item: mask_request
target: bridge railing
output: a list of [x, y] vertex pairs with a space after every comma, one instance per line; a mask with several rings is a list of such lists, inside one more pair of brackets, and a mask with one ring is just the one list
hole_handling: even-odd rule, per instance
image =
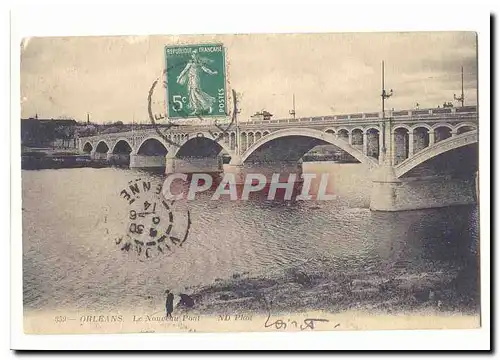
[[[473, 115], [477, 114], [477, 106], [463, 106], [465, 107], [449, 108], [435, 108], [423, 109], [401, 110], [395, 111], [389, 110], [384, 113], [386, 118], [390, 117], [396, 120], [400, 119], [405, 120], [409, 118], [417, 118], [438, 117], [442, 118], [451, 117], [455, 117], [463, 115]], [[334, 115], [297, 118], [291, 118], [267, 120], [253, 120], [244, 122], [244, 124], [267, 124], [317, 122], [330, 122], [352, 120], [373, 120], [382, 118], [382, 112], [372, 112], [368, 113], [361, 113]]]
[[[477, 121], [477, 106], [463, 106], [465, 107], [447, 108], [438, 108], [386, 111], [385, 118], [389, 117], [396, 121], [422, 120], [443, 119], [467, 118], [468, 121]], [[375, 121], [382, 118], [382, 112], [371, 112], [369, 113], [362, 113], [322, 116], [265, 120], [258, 120], [244, 121], [240, 122], [240, 126], [265, 125], [279, 126], [281, 124], [292, 124], [319, 123], [324, 122], [326, 123], [352, 121], [352, 122]], [[87, 141], [91, 141], [104, 138], [111, 140], [123, 137], [140, 137], [151, 133], [155, 129], [143, 129], [139, 130], [131, 130], [117, 133], [99, 134], [89, 137], [81, 137]], [[181, 126], [175, 127], [172, 132], [179, 133], [185, 132], [188, 133], [207, 131], [211, 131], [215, 133], [223, 132], [230, 123], [220, 123], [218, 128], [214, 125], [206, 124], [208, 125]]]

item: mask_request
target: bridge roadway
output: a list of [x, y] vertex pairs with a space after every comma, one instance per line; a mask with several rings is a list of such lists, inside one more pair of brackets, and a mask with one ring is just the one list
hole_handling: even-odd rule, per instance
[[[370, 207], [374, 210], [385, 210], [389, 211], [475, 203], [475, 185], [469, 179], [477, 170], [477, 142], [478, 117], [475, 105], [467, 107], [387, 111], [384, 118], [377, 112], [355, 114], [240, 122], [238, 126], [227, 122], [216, 125], [175, 126], [164, 131], [153, 128], [119, 133], [103, 134], [79, 139], [79, 147], [82, 152], [90, 153], [93, 158], [106, 159], [111, 162], [126, 161], [130, 167], [146, 168], [151, 167], [165, 167], [165, 172], [215, 172], [234, 173], [242, 179], [253, 163], [273, 170], [294, 171], [301, 166], [301, 157], [318, 145], [334, 145], [341, 152], [363, 164], [374, 179]], [[222, 153], [231, 158], [229, 163], [222, 164]]]

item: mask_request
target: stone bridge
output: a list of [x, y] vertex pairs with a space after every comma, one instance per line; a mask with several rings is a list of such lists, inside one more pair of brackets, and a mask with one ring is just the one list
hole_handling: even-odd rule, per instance
[[[79, 139], [79, 149], [97, 159], [105, 159], [111, 162], [126, 162], [132, 168], [164, 167], [166, 173], [177, 172], [230, 172], [242, 174], [257, 163], [259, 168], [267, 168], [273, 171], [290, 171], [300, 169], [302, 157], [318, 145], [334, 145], [338, 153], [362, 164], [373, 177], [373, 194], [370, 207], [375, 210], [400, 210], [470, 203], [476, 201], [470, 178], [478, 171], [477, 148], [478, 115], [476, 106], [467, 107], [387, 111], [384, 117], [378, 112], [342, 115], [240, 122], [239, 124], [223, 123], [217, 125], [193, 126], [173, 126], [166, 131], [160, 127], [119, 133], [105, 134]], [[430, 182], [432, 197], [426, 196], [423, 192], [429, 193]]]

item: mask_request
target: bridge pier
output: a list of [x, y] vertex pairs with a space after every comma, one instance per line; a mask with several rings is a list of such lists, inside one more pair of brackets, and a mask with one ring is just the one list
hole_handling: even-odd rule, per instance
[[379, 148], [379, 154], [378, 159], [379, 165], [383, 164], [385, 160], [384, 147], [384, 131], [379, 131], [378, 137], [379, 136], [378, 142]]
[[130, 154], [130, 163], [129, 168], [162, 168], [166, 166], [166, 157], [163, 155], [150, 155], [134, 154]]
[[173, 158], [165, 157], [165, 174], [170, 174], [175, 173], [175, 160], [177, 159]]
[[377, 169], [375, 170], [370, 199], [370, 210], [379, 211], [393, 211], [397, 208], [396, 201], [396, 188], [402, 182], [396, 178], [393, 166], [382, 165]]
[[218, 173], [223, 171], [222, 164], [222, 158], [218, 157], [214, 158], [172, 158], [167, 156], [165, 159], [165, 174], [178, 173]]
[[224, 174], [231, 173], [235, 175], [236, 184], [244, 184], [248, 174], [260, 174], [264, 175], [270, 184], [274, 174], [279, 174], [278, 182], [287, 182], [290, 174], [296, 174], [295, 182], [300, 182], [302, 173], [302, 163], [286, 163], [282, 162], [278, 163], [267, 163], [243, 164], [240, 162], [232, 162], [229, 164], [224, 164], [223, 167]]
[[368, 155], [368, 134], [365, 130], [365, 132], [363, 132], [363, 153], [364, 155]]
[[476, 203], [476, 183], [474, 178], [455, 178], [451, 176], [433, 176], [409, 178], [396, 178], [394, 170], [387, 167], [379, 169], [374, 178], [370, 200], [370, 209], [374, 211], [396, 211], [413, 210], [463, 205], [470, 205]]
[[414, 132], [412, 131], [410, 131], [408, 135], [408, 157], [409, 157], [413, 156], [414, 152]]
[[106, 159], [108, 162], [112, 162], [114, 160], [115, 156], [116, 155], [111, 152], [113, 151], [109, 151], [106, 155]]
[[96, 151], [92, 151], [90, 154], [91, 159], [94, 160], [107, 160], [107, 153], [99, 152]]
[[428, 131], [429, 141], [429, 146], [430, 146], [434, 145], [435, 141], [435, 135], [434, 130], [430, 130]]
[[223, 171], [224, 175], [229, 173], [234, 175], [236, 184], [244, 184], [245, 182], [246, 172], [243, 164], [233, 164], [229, 163], [231, 164], [223, 164]]
[[106, 159], [107, 163], [111, 165], [128, 166], [130, 162], [130, 155], [128, 154], [118, 153], [114, 153], [110, 151], [106, 154]]

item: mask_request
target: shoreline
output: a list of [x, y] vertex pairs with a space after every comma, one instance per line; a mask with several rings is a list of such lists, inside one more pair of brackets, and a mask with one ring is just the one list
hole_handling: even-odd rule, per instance
[[57, 149], [33, 148], [23, 150], [21, 154], [21, 169], [24, 170], [60, 169], [75, 168], [82, 168], [86, 167], [93, 168], [100, 168], [108, 166], [106, 159], [91, 159], [90, 154], [82, 154], [77, 152], [73, 149]]
[[[433, 272], [416, 272], [412, 273], [402, 272], [387, 277], [379, 271], [361, 273], [357, 272], [326, 275], [322, 272], [306, 271], [290, 268], [283, 271], [281, 275], [267, 276], [247, 276], [236, 273], [229, 279], [217, 279], [209, 284], [188, 286], [181, 291], [174, 291], [174, 314], [188, 314], [203, 315], [220, 314], [222, 310], [237, 313], [251, 312], [255, 314], [267, 314], [269, 309], [278, 314], [283, 313], [311, 311], [325, 311], [335, 313], [349, 311], [365, 311], [389, 314], [400, 312], [427, 311], [439, 313], [460, 313], [470, 315], [480, 314], [480, 300], [473, 288], [477, 283], [469, 280], [465, 288], [457, 289], [457, 285], [463, 283], [463, 274], [472, 271], [468, 267], [454, 273]], [[140, 308], [155, 313], [162, 312], [164, 300], [161, 296], [153, 297], [143, 294], [135, 294], [152, 300], [148, 305], [143, 304]], [[64, 310], [46, 309], [35, 309], [24, 303], [25, 312], [33, 313], [66, 311], [77, 312], [83, 309], [69, 308]], [[194, 301], [194, 306], [189, 308], [178, 303], [180, 292], [189, 295]], [[99, 312], [95, 304], [83, 310], [90, 312]], [[101, 308], [108, 310], [113, 307], [107, 304]]]
[[357, 271], [336, 274], [332, 266], [327, 265], [314, 270], [306, 270], [299, 267], [290, 268], [268, 277], [263, 275], [247, 277], [242, 274], [233, 274], [233, 277], [225, 280], [219, 279], [210, 284], [185, 288], [196, 303], [194, 307], [180, 309], [188, 313], [212, 314], [227, 309], [238, 312], [248, 311], [266, 313], [272, 302], [273, 312], [324, 311], [336, 313], [347, 311], [380, 311], [388, 314], [403, 311], [427, 311], [478, 314], [480, 305], [478, 286], [478, 278], [474, 278], [475, 264], [471, 264], [453, 273], [416, 271], [411, 273], [403, 270], [386, 273], [368, 270], [364, 272]]

